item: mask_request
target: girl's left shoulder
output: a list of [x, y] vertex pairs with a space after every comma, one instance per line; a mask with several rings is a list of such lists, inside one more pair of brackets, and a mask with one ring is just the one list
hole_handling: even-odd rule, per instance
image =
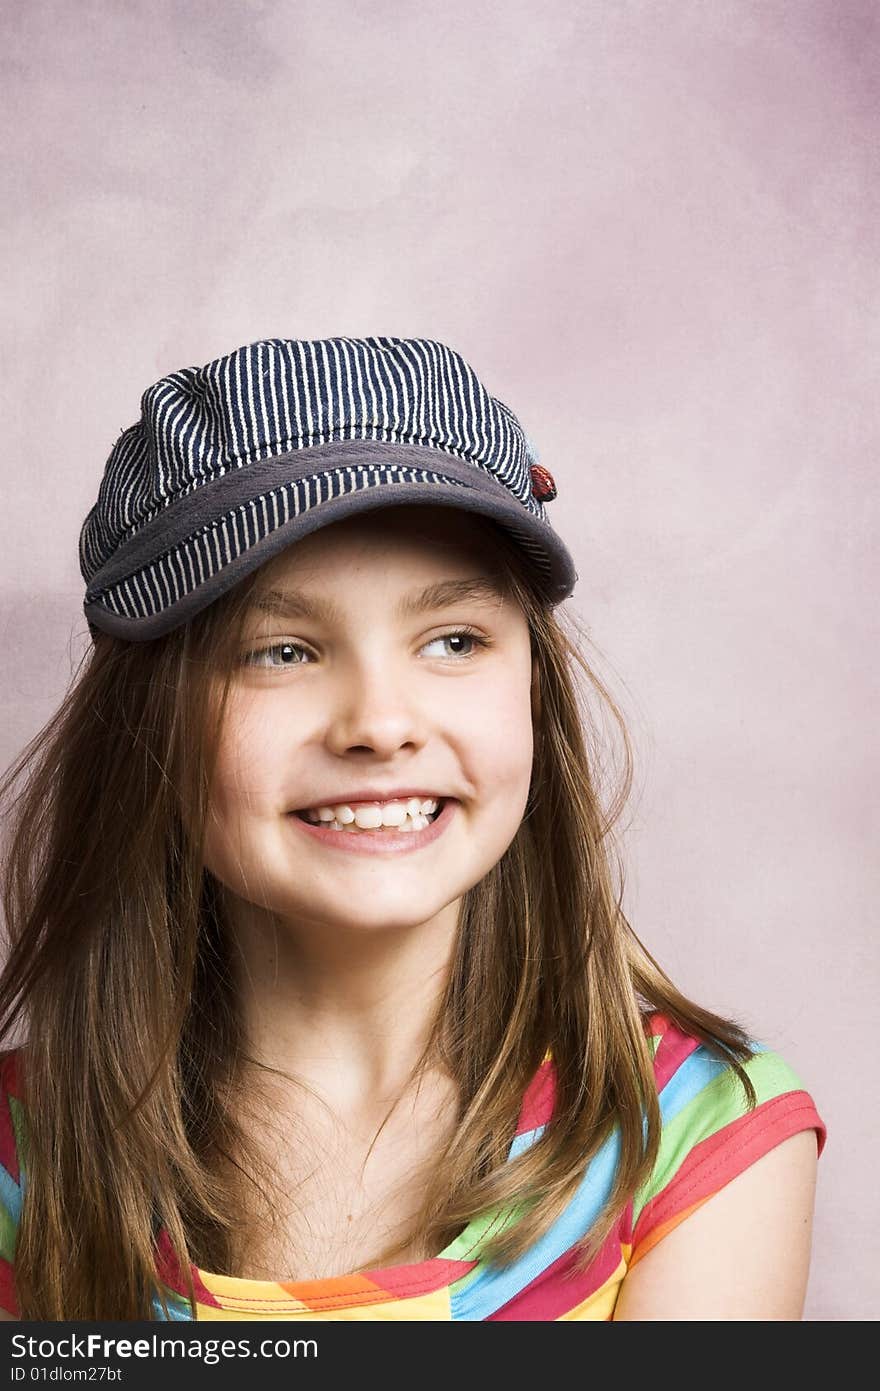
[[[654, 1012], [645, 1017], [645, 1028], [652, 1054], [662, 1121], [661, 1170], [663, 1157], [669, 1164], [682, 1157], [681, 1144], [687, 1140], [690, 1150], [722, 1134], [725, 1150], [736, 1149], [745, 1161], [754, 1150], [761, 1152], [800, 1130], [815, 1130], [818, 1155], [823, 1152], [827, 1131], [813, 1100], [796, 1070], [778, 1053], [756, 1039], [749, 1040], [753, 1056], [740, 1065], [755, 1089], [755, 1106], [751, 1107], [741, 1080], [733, 1066], [661, 1012]], [[708, 1157], [702, 1149], [690, 1159], [694, 1165]], [[719, 1149], [718, 1142], [709, 1148], [713, 1153]]]
[[[625, 1204], [604, 1245], [586, 1271], [574, 1274], [575, 1251], [610, 1195], [617, 1171], [620, 1137], [616, 1128], [589, 1160], [581, 1185], [552, 1229], [509, 1273], [480, 1277], [468, 1290], [467, 1318], [480, 1306], [492, 1318], [636, 1319], [796, 1317], [808, 1263], [809, 1219], [817, 1153], [824, 1146], [825, 1126], [800, 1078], [782, 1057], [752, 1039], [753, 1056], [742, 1065], [755, 1091], [753, 1106], [734, 1067], [662, 1013], [646, 1013], [643, 1022], [657, 1091], [661, 1123], [658, 1150], [647, 1177]], [[538, 1137], [553, 1112], [555, 1081], [552, 1053], [547, 1054], [527, 1091], [517, 1134], [515, 1153]]]
[[[719, 1222], [744, 1231], [771, 1219], [762, 1209], [767, 1202], [779, 1221], [803, 1225], [803, 1213], [785, 1214], [785, 1190], [775, 1200], [772, 1196], [776, 1182], [792, 1193], [799, 1184], [805, 1195], [802, 1206], [807, 1206], [816, 1159], [825, 1148], [826, 1126], [799, 1075], [782, 1056], [759, 1041], [751, 1040], [753, 1056], [741, 1065], [755, 1090], [755, 1105], [751, 1105], [740, 1078], [732, 1065], [660, 1012], [646, 1016], [645, 1026], [653, 1058], [661, 1118], [660, 1144], [654, 1167], [630, 1205], [624, 1235], [628, 1272], [677, 1227], [745, 1171], [752, 1171], [730, 1194], [676, 1240], [676, 1250], [699, 1240], [698, 1233], [711, 1228], [716, 1250], [722, 1238]], [[784, 1147], [783, 1143], [801, 1132], [813, 1132], [815, 1149], [811, 1159], [805, 1139]], [[673, 1246], [668, 1244], [662, 1257], [654, 1257], [653, 1268], [672, 1259]], [[773, 1150], [777, 1152], [759, 1171], [753, 1167]], [[677, 1315], [636, 1314], [627, 1317], [673, 1317]], [[675, 1278], [684, 1277], [683, 1268], [677, 1266]], [[722, 1312], [705, 1317], [736, 1317]]]

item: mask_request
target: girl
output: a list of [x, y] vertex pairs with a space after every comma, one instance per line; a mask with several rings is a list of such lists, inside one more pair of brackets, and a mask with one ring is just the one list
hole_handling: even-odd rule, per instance
[[[4, 795], [26, 769], [4, 858], [4, 908], [11, 945], [0, 985], [3, 1040], [0, 1130], [1, 1304], [7, 1316], [37, 1319], [400, 1319], [447, 1320], [800, 1319], [807, 1279], [816, 1163], [826, 1132], [810, 1096], [782, 1058], [679, 992], [638, 940], [622, 911], [611, 830], [631, 786], [631, 748], [616, 706], [555, 611], [577, 580], [570, 554], [546, 518], [557, 490], [510, 409], [489, 394], [460, 355], [431, 339], [266, 340], [164, 378], [144, 394], [140, 421], [117, 439], [79, 541], [92, 646], [60, 710], [5, 777]], [[595, 700], [618, 722], [625, 757], [619, 794], [609, 796]], [[27, 1040], [7, 1039], [19, 1019]]]

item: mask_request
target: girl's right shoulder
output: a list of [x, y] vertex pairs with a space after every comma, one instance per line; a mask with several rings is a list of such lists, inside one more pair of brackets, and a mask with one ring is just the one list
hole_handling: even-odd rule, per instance
[[18, 1306], [14, 1282], [14, 1263], [16, 1239], [20, 1220], [23, 1188], [23, 1158], [25, 1151], [25, 1123], [21, 1082], [23, 1063], [23, 1047], [0, 1050], [0, 1320], [19, 1319]]

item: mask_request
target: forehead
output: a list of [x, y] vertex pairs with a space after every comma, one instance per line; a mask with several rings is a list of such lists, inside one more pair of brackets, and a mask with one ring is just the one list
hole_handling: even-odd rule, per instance
[[373, 562], [385, 569], [394, 558], [427, 571], [465, 569], [469, 572], [495, 576], [499, 592], [504, 589], [504, 571], [493, 525], [487, 519], [459, 508], [410, 504], [383, 507], [356, 514], [315, 531], [290, 546], [262, 568], [260, 588], [295, 579], [307, 582], [310, 573], [321, 572], [338, 564], [353, 563], [365, 569]]

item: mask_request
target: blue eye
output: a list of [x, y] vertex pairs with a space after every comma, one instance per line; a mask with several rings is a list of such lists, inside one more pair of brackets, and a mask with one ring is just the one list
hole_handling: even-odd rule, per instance
[[[429, 641], [425, 646], [429, 647], [438, 642], [445, 643], [455, 640], [464, 639], [478, 648], [488, 646], [488, 641], [480, 635], [469, 629], [460, 629], [440, 636]], [[465, 661], [471, 659], [475, 654], [474, 652], [456, 653]]]
[[[246, 653], [242, 659], [243, 663], [247, 665], [259, 666], [264, 665], [254, 660], [267, 654], [280, 653], [289, 654], [293, 652], [301, 652], [306, 651], [302, 646], [293, 642], [286, 641], [282, 643], [273, 644], [262, 648], [254, 649]], [[302, 661], [286, 660], [279, 664], [283, 667], [301, 665]], [[279, 669], [274, 664], [270, 663], [269, 668]]]
[[[304, 646], [293, 641], [288, 640], [248, 651], [242, 658], [242, 664], [272, 670], [278, 670], [304, 664], [302, 659], [292, 659], [291, 654], [309, 652]], [[429, 647], [437, 643], [447, 643], [453, 640], [464, 639], [476, 649], [487, 648], [490, 644], [488, 639], [469, 628], [461, 628], [431, 639], [424, 647]], [[452, 653], [462, 661], [472, 660], [477, 651]], [[285, 654], [280, 662], [263, 662], [259, 660], [272, 654]]]

